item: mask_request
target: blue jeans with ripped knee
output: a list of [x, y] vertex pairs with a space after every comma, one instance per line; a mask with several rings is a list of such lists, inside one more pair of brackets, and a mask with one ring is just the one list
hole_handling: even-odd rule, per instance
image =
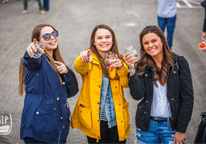
[[167, 122], [154, 122], [154, 121], [150, 119], [150, 123], [149, 130], [146, 132], [142, 131], [138, 128], [136, 128], [136, 133], [137, 139], [139, 144], [161, 144], [159, 143], [166, 144], [173, 144], [173, 140], [176, 130], [171, 131], [170, 128], [169, 118]]

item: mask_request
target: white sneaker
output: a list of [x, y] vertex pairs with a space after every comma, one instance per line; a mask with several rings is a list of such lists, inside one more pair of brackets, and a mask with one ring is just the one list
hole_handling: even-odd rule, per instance
[[27, 12], [27, 10], [22, 11], [23, 14], [26, 14]]

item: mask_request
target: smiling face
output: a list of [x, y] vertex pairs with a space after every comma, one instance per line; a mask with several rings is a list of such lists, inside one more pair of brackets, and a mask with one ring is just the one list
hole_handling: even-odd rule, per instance
[[44, 39], [42, 36], [47, 33], [51, 34], [54, 30], [52, 27], [46, 26], [42, 28], [40, 34], [40, 43], [44, 45], [45, 45], [45, 50], [49, 52], [50, 51], [52, 51], [57, 48], [58, 42], [58, 38], [59, 37], [55, 38], [51, 35], [49, 36], [51, 36], [50, 40], [47, 41], [45, 40]]
[[104, 57], [106, 53], [108, 53], [112, 47], [113, 43], [112, 35], [110, 31], [106, 29], [102, 28], [101, 28], [97, 30], [95, 34], [94, 41], [93, 45], [95, 45], [97, 50], [102, 57]]
[[142, 42], [145, 52], [149, 55], [154, 58], [159, 57], [163, 57], [163, 44], [160, 38], [157, 34], [153, 33], [149, 33], [145, 35], [144, 35], [142, 39]]

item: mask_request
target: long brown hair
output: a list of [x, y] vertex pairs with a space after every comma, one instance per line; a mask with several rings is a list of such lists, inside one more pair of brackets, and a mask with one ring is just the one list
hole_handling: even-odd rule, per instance
[[123, 56], [119, 53], [118, 48], [118, 47], [115, 34], [113, 30], [108, 26], [104, 24], [100, 24], [100, 25], [95, 26], [92, 32], [90, 39], [90, 48], [91, 52], [95, 54], [97, 57], [101, 65], [104, 75], [109, 78], [109, 73], [106, 67], [105, 63], [103, 59], [97, 50], [96, 46], [94, 45], [95, 39], [95, 35], [97, 30], [100, 29], [105, 29], [111, 32], [112, 36], [113, 45], [112, 46], [110, 50], [110, 52], [115, 53], [113, 54], [117, 54], [118, 58], [121, 60], [123, 60]]
[[[145, 66], [149, 65], [153, 67], [154, 69], [154, 79], [155, 85], [157, 80], [158, 80], [162, 83], [160, 84], [165, 84], [166, 82], [167, 77], [168, 73], [169, 67], [172, 66], [172, 72], [174, 69], [174, 63], [175, 55], [170, 49], [167, 43], [167, 41], [164, 35], [164, 34], [159, 27], [154, 25], [155, 26], [148, 26], [143, 29], [139, 36], [140, 40], [140, 59], [136, 62], [136, 66], [140, 71], [141, 72], [137, 75], [141, 75], [144, 74], [145, 68]], [[153, 33], [157, 34], [163, 44], [163, 59], [161, 64], [161, 68], [158, 68], [152, 57], [145, 52], [142, 39], [147, 33]]]
[[[65, 65], [65, 63], [61, 55], [59, 50], [59, 46], [57, 44], [57, 48], [53, 50], [53, 57], [51, 57], [45, 50], [45, 54], [48, 60], [53, 68], [56, 72], [58, 76], [61, 83], [62, 85], [62, 80], [58, 72], [53, 59], [54, 58], [58, 61], [64, 63]], [[20, 95], [22, 95], [24, 91], [25, 87], [25, 80], [24, 65], [22, 64], [23, 58], [22, 58], [20, 62], [19, 69], [19, 84], [17, 89], [18, 89], [19, 96]], [[52, 30], [57, 30], [54, 27], [49, 24], [43, 23], [44, 24], [40, 24], [36, 26], [33, 30], [31, 38], [31, 41], [32, 43], [34, 38], [36, 38], [38, 42], [39, 41], [40, 35], [40, 33], [43, 27], [49, 26], [50, 27], [54, 29]]]

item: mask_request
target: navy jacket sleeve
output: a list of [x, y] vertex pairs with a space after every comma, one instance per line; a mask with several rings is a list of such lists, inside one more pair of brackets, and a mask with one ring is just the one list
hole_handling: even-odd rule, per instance
[[62, 76], [64, 76], [64, 79], [66, 84], [67, 92], [68, 96], [67, 97], [69, 98], [76, 95], [78, 92], [79, 91], [78, 84], [76, 77], [72, 70], [67, 67], [68, 68], [68, 72]]
[[178, 60], [179, 68], [179, 77], [181, 85], [180, 96], [181, 96], [180, 103], [180, 107], [177, 122], [177, 129], [175, 129], [179, 132], [181, 132], [185, 133], [186, 131], [186, 129], [191, 118], [192, 113], [193, 109], [193, 103], [194, 99], [193, 92], [193, 88], [191, 74], [188, 62], [187, 61], [184, 57], [180, 56]]
[[139, 78], [139, 77], [136, 72], [134, 72], [136, 73], [131, 76], [130, 77], [128, 73], [129, 85], [130, 93], [133, 98], [133, 99], [138, 100], [139, 100], [143, 98], [145, 94], [144, 82], [143, 78], [141, 81]]
[[36, 59], [37, 58], [32, 58], [28, 55], [27, 51], [26, 51], [23, 58], [24, 58], [22, 62], [22, 63], [28, 70], [33, 71], [38, 70], [40, 68], [41, 64], [41, 59], [42, 55], [40, 58]]

